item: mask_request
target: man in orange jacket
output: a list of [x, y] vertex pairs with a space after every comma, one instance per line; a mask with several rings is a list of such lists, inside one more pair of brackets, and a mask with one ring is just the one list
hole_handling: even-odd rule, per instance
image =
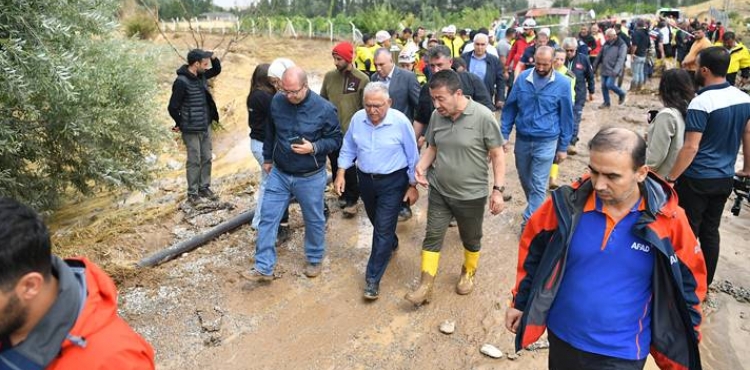
[[590, 142], [589, 176], [572, 186], [559, 187], [531, 217], [520, 239], [516, 286], [513, 290], [513, 302], [506, 314], [506, 327], [516, 335], [516, 350], [532, 345], [547, 329], [549, 341], [549, 368], [555, 370], [642, 369], [650, 352], [661, 369], [680, 369], [701, 370], [698, 343], [702, 316], [700, 304], [706, 293], [706, 267], [703, 256], [683, 210], [678, 205], [676, 193], [668, 183], [647, 169], [645, 164], [646, 142], [635, 133], [621, 128], [604, 128]]
[[84, 258], [65, 260], [51, 254], [51, 244], [48, 230], [36, 212], [12, 199], [0, 197], [0, 370], [21, 369], [25, 370], [50, 369], [58, 370], [75, 369], [154, 369], [154, 352], [150, 345], [130, 328], [117, 314], [116, 288], [112, 280], [98, 267]]

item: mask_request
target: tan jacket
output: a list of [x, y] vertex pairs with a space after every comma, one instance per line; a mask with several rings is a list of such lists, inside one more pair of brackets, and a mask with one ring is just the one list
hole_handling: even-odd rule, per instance
[[712, 46], [710, 41], [705, 36], [701, 39], [694, 42], [688, 54], [683, 61], [683, 67], [689, 71], [697, 71], [697, 65], [696, 61], [698, 55], [702, 50]]

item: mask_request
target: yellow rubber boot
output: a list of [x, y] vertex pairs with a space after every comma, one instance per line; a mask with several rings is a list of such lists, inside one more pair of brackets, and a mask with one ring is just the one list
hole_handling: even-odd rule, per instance
[[557, 180], [559, 172], [559, 166], [557, 163], [553, 163], [550, 172], [549, 185], [549, 189], [553, 190], [559, 187]]
[[465, 295], [471, 293], [474, 287], [474, 277], [477, 269], [480, 252], [473, 252], [468, 250], [464, 250], [465, 259], [460, 278], [456, 287], [456, 292], [461, 295]]
[[423, 251], [422, 252], [422, 271], [420, 284], [418, 288], [412, 292], [406, 294], [405, 299], [413, 304], [418, 306], [428, 302], [431, 300], [434, 281], [437, 273], [440, 255], [440, 252]]

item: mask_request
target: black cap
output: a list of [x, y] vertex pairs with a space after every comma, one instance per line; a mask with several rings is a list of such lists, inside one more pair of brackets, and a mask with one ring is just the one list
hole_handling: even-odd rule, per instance
[[199, 49], [192, 49], [187, 55], [187, 61], [188, 65], [190, 65], [203, 59], [207, 58], [211, 58], [213, 55], [213, 53]]

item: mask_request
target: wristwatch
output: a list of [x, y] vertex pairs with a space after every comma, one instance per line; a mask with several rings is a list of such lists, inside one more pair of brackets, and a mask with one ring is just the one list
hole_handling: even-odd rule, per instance
[[673, 179], [668, 175], [665, 176], [665, 181], [669, 183], [675, 183], [675, 179]]
[[494, 185], [493, 187], [493, 191], [500, 191], [498, 192], [503, 193], [505, 191], [505, 187], [504, 185], [500, 186]]

